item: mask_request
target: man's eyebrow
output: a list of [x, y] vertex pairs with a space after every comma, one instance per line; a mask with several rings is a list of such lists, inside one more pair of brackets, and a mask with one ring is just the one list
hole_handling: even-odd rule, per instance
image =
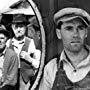
[[0, 39], [4, 39], [6, 37], [0, 37]]

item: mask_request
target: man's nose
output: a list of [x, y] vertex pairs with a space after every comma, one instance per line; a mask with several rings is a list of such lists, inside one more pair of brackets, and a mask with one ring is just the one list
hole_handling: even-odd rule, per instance
[[78, 37], [79, 36], [79, 32], [78, 28], [76, 28], [75, 27], [74, 32], [73, 36], [75, 37]]
[[17, 31], [20, 31], [20, 27], [19, 28], [18, 26]]

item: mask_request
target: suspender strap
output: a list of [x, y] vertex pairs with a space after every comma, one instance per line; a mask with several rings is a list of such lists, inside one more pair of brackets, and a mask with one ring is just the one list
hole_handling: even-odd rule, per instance
[[60, 69], [58, 68], [63, 69], [63, 61], [60, 61], [60, 59], [61, 53], [56, 56], [57, 58], [57, 68]]

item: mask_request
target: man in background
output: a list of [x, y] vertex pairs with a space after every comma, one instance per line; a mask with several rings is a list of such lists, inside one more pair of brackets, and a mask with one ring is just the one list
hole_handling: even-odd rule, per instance
[[9, 31], [7, 31], [4, 25], [0, 24], [0, 90], [16, 90], [15, 86], [17, 82], [17, 78], [18, 68], [19, 63], [18, 65], [18, 58], [15, 52], [11, 49], [6, 46], [6, 43], [9, 38], [10, 34]]
[[19, 63], [20, 75], [20, 82], [19, 80], [20, 84], [20, 90], [28, 90], [29, 87], [32, 82], [29, 80], [33, 77], [31, 76], [34, 76], [37, 71], [39, 67], [40, 61], [40, 57], [41, 53], [39, 49], [38, 51], [35, 46], [34, 41], [33, 39], [27, 37], [26, 34], [27, 30], [27, 26], [29, 23], [27, 20], [26, 15], [22, 14], [15, 14], [14, 16], [13, 14], [13, 19], [12, 24], [11, 26], [15, 36], [10, 40], [7, 42], [10, 44], [8, 44], [10, 48], [11, 48], [16, 52], [19, 59]]

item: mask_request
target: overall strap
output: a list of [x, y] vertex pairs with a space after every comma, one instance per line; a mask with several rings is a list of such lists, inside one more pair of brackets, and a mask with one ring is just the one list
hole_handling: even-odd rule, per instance
[[52, 90], [68, 90], [70, 89], [65, 89], [67, 85], [68, 86], [71, 85], [70, 81], [68, 79], [64, 70], [63, 69], [63, 61], [60, 61], [60, 55], [58, 55], [57, 58], [57, 68], [58, 66], [57, 71], [55, 77], [54, 84], [53, 82]]
[[65, 90], [60, 87], [59, 89], [58, 89], [59, 81], [62, 83], [62, 79], [60, 75], [61, 74], [60, 70], [64, 67], [63, 66], [60, 61], [60, 59], [61, 53], [56, 56], [57, 58], [57, 71], [55, 77], [54, 84], [53, 82], [52, 90], [54, 90]]
[[60, 61], [60, 59], [61, 53], [56, 56], [57, 58], [57, 69], [63, 69], [63, 61]]

